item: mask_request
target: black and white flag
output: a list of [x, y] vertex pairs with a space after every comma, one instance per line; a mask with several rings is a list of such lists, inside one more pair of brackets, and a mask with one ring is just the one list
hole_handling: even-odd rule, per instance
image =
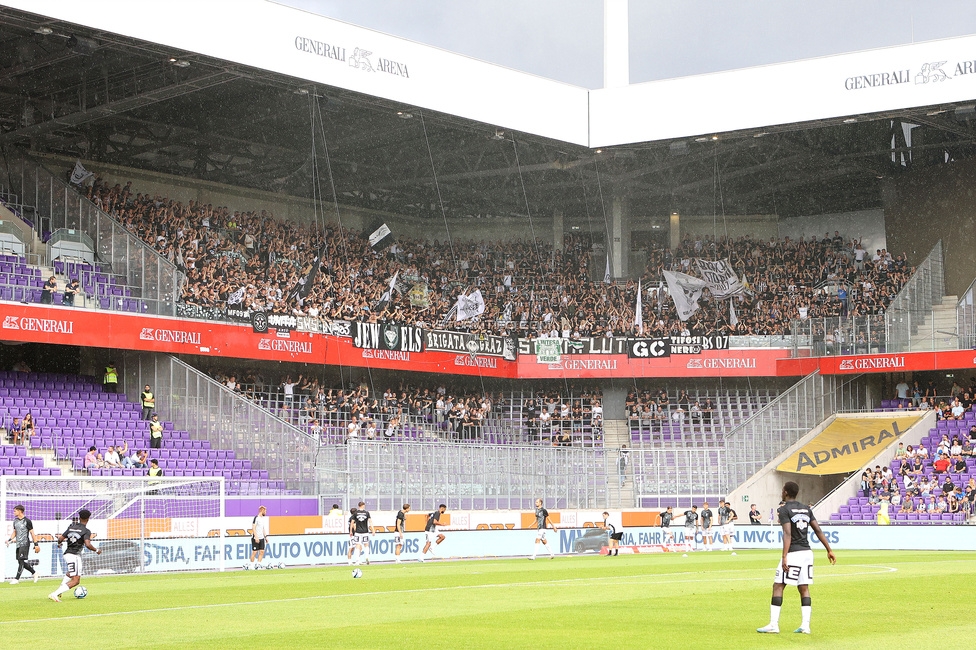
[[480, 289], [479, 289], [470, 294], [459, 296], [456, 307], [456, 321], [462, 321], [470, 319], [480, 315], [485, 312], [486, 307], [484, 299]]
[[293, 290], [289, 298], [298, 300], [300, 302], [304, 300], [310, 293], [317, 273], [321, 263], [321, 259], [325, 251], [324, 245], [313, 259], [311, 263], [307, 266], [303, 277], [299, 280], [297, 285]]
[[384, 222], [383, 224], [370, 234], [368, 238], [370, 246], [373, 250], [381, 250], [390, 245], [393, 241], [391, 230]]
[[95, 173], [86, 170], [83, 166], [80, 161], [77, 161], [70, 177], [70, 184], [81, 185]]
[[228, 306], [242, 303], [244, 300], [246, 289], [243, 285], [236, 291], [230, 295], [227, 299], [227, 304]]
[[668, 285], [669, 292], [673, 300], [680, 321], [687, 321], [699, 308], [699, 302], [702, 292], [707, 286], [706, 282], [698, 278], [680, 272], [662, 271]]

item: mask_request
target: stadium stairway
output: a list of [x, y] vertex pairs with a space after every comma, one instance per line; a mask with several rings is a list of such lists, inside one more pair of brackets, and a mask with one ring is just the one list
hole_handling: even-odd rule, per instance
[[607, 494], [609, 506], [619, 508], [629, 508], [636, 507], [636, 500], [634, 478], [634, 468], [632, 460], [628, 465], [621, 485], [619, 470], [616, 464], [619, 458], [620, 450], [625, 444], [630, 448], [631, 438], [631, 432], [627, 420], [604, 420], [604, 449], [608, 451], [608, 460], [615, 464], [611, 473], [608, 467], [607, 488]]
[[958, 296], [943, 296], [941, 303], [933, 306], [931, 312], [912, 335], [910, 341], [910, 351], [925, 351], [956, 348], [957, 344], [957, 335], [956, 308], [958, 301]]

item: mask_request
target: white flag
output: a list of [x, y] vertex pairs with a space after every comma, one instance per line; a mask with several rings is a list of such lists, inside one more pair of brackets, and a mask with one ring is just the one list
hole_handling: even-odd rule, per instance
[[608, 249], [606, 257], [606, 266], [604, 279], [604, 283], [610, 283], [611, 279], [611, 275], [610, 254]]
[[456, 320], [461, 321], [476, 317], [484, 312], [486, 308], [484, 299], [480, 289], [468, 295], [462, 295], [458, 297], [457, 305]]
[[669, 292], [674, 302], [680, 321], [687, 321], [699, 308], [698, 302], [707, 283], [702, 280], [680, 272], [662, 271], [668, 284]]
[[236, 291], [227, 298], [227, 305], [232, 305], [242, 303], [244, 299], [246, 288], [243, 286]]
[[81, 185], [94, 174], [86, 170], [83, 166], [80, 161], [76, 161], [76, 164], [70, 178], [70, 184]]
[[720, 299], [741, 293], [746, 290], [738, 278], [728, 260], [711, 261], [700, 259], [695, 259], [699, 273], [714, 297]]
[[637, 294], [634, 324], [635, 328], [637, 328], [639, 336], [643, 336], [643, 327], [642, 304], [642, 287], [640, 279], [639, 281], [638, 290]]
[[734, 308], [734, 298], [730, 298], [730, 316], [729, 321], [732, 327], [736, 327], [739, 321], [736, 312]]

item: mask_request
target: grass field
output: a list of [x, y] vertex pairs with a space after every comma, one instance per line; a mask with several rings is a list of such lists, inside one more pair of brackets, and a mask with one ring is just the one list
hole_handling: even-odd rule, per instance
[[778, 552], [746, 551], [733, 556], [726, 552], [608, 557], [589, 555], [536, 560], [456, 561], [363, 566], [364, 578], [353, 580], [347, 567], [264, 571], [85, 578], [90, 595], [81, 601], [66, 594], [61, 605], [45, 600], [56, 581], [0, 586], [0, 638], [4, 647], [49, 647], [80, 643], [93, 648], [131, 647], [366, 648], [761, 648], [976, 647], [976, 620], [969, 606], [976, 588], [976, 554], [944, 552], [840, 552], [837, 566], [830, 567], [821, 551], [817, 555], [811, 636], [792, 634], [800, 617], [797, 590], [787, 589], [779, 636], [756, 635], [755, 628], [768, 622], [770, 584]]

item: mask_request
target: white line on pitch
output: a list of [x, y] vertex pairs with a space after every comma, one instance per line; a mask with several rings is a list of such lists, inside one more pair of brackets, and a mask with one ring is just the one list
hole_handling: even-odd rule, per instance
[[[243, 606], [264, 605], [295, 602], [378, 596], [474, 589], [486, 589], [531, 586], [544, 586], [563, 583], [601, 582], [607, 584], [623, 584], [622, 580], [641, 579], [651, 582], [662, 576], [687, 575], [699, 572], [682, 572], [667, 574], [645, 574], [629, 576], [610, 576], [603, 578], [580, 578], [559, 580], [475, 585], [463, 585], [400, 590], [321, 595], [291, 598], [233, 602], [146, 609], [41, 618], [0, 621], [0, 625], [14, 623], [18, 624], [131, 615]], [[741, 581], [769, 581], [769, 576], [744, 578], [700, 579], [665, 581], [661, 583], [667, 585], [678, 584]], [[840, 578], [897, 572], [897, 568], [878, 565], [848, 565], [846, 566], [883, 569], [882, 571], [869, 571], [829, 575], [821, 577]], [[723, 570], [723, 572], [747, 571], [743, 570]]]

